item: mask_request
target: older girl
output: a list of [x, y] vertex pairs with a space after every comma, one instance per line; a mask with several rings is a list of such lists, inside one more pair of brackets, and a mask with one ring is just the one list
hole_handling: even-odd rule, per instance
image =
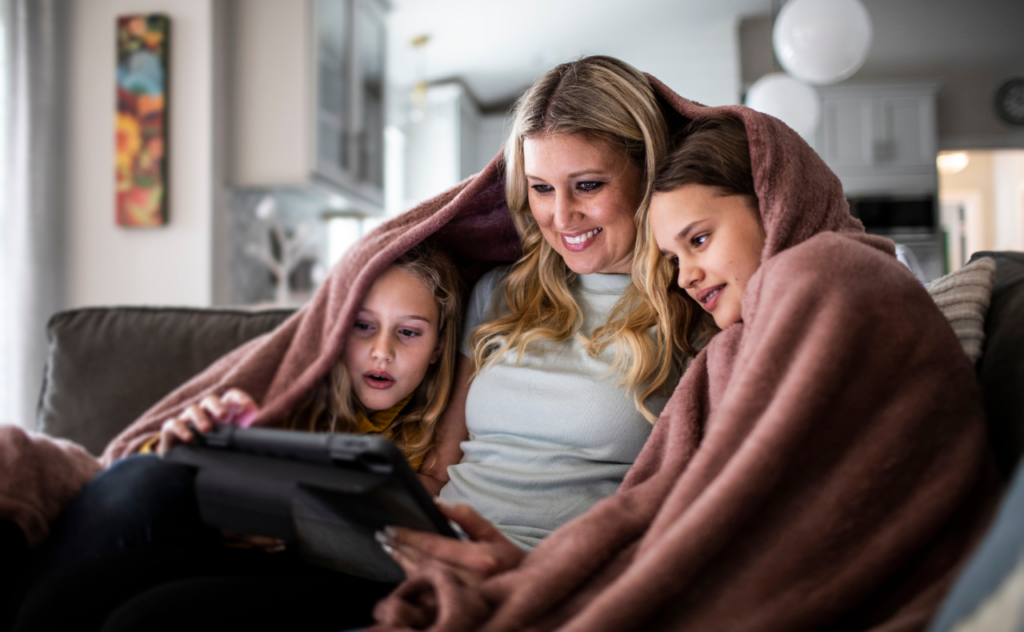
[[[694, 119], [657, 176], [636, 272], [659, 313], [672, 314], [671, 295], [695, 323], [706, 313], [721, 330], [692, 363], [619, 491], [550, 536], [514, 569], [481, 581], [434, 563], [377, 608], [381, 629], [411, 627], [450, 631], [573, 630], [923, 630], [972, 544], [984, 528], [999, 490], [988, 445], [980, 394], [973, 369], [946, 320], [914, 277], [895, 259], [892, 241], [869, 235], [850, 214], [838, 180], [798, 135], [775, 119], [741, 108], [706, 108], [684, 100], [655, 83], [680, 112]], [[696, 335], [698, 328], [684, 324], [678, 336]]]

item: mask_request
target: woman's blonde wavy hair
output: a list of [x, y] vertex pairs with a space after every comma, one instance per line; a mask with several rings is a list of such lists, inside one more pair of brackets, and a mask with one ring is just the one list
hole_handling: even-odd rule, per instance
[[[414, 247], [391, 264], [414, 275], [429, 288], [439, 309], [438, 329], [441, 351], [438, 361], [430, 366], [423, 380], [415, 390], [411, 401], [392, 422], [386, 432], [410, 462], [427, 454], [434, 444], [437, 423], [448, 402], [453, 385], [463, 316], [462, 285], [461, 275], [449, 257], [432, 244], [424, 243]], [[292, 413], [284, 425], [293, 429], [326, 432], [356, 432], [356, 411], [367, 412], [354, 395], [352, 377], [340, 359], [322, 386], [297, 410]]]
[[[529, 207], [523, 148], [525, 139], [557, 134], [580, 136], [624, 152], [641, 173], [643, 185], [640, 207], [631, 210], [638, 236], [641, 232], [640, 219], [653, 191], [653, 177], [668, 148], [666, 114], [675, 114], [656, 94], [644, 75], [628, 64], [607, 56], [591, 56], [555, 67], [535, 83], [516, 104], [512, 128], [505, 146], [506, 198], [523, 246], [523, 256], [513, 265], [495, 297], [503, 296], [509, 308], [508, 315], [478, 326], [471, 337], [477, 372], [497, 361], [504, 353], [515, 352], [519, 361], [528, 345], [535, 340], [565, 341], [578, 334], [582, 324], [582, 312], [569, 289], [576, 276], [543, 237]], [[633, 396], [637, 409], [652, 423], [656, 418], [645, 403], [652, 394], [664, 394], [666, 382], [694, 350], [676, 341], [676, 321], [664, 318], [638, 285], [635, 279], [612, 310], [606, 323], [595, 330], [587, 343], [587, 351], [595, 356], [614, 343], [616, 351], [612, 369], [622, 374], [622, 383]]]

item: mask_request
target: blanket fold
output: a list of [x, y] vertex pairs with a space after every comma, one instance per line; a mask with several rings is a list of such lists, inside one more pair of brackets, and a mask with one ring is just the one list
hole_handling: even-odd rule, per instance
[[30, 547], [38, 547], [49, 533], [50, 525], [64, 507], [101, 468], [98, 460], [76, 444], [29, 433], [15, 425], [1, 425], [0, 430], [0, 519], [14, 521], [23, 531]]
[[[650, 439], [619, 491], [550, 536], [517, 568], [470, 587], [438, 568], [414, 577], [377, 608], [378, 630], [561, 630], [687, 629], [704, 631], [915, 630], [923, 628], [960, 563], [985, 524], [999, 489], [987, 447], [979, 386], [948, 324], [912, 275], [895, 260], [892, 241], [868, 235], [850, 214], [838, 179], [798, 135], [776, 119], [738, 106], [710, 108], [687, 101], [650, 77], [658, 94], [685, 118], [735, 116], [745, 124], [766, 238], [760, 269], [749, 282], [742, 302], [742, 322], [720, 333], [692, 363], [658, 421]], [[257, 425], [274, 424], [324, 377], [339, 357], [358, 305], [378, 274], [398, 256], [423, 239], [437, 240], [460, 260], [469, 282], [487, 266], [516, 259], [519, 244], [504, 200], [502, 164], [497, 157], [478, 175], [371, 232], [340, 261], [312, 302], [278, 329], [230, 354], [148, 411], [105, 450], [106, 463], [133, 451], [157, 431], [162, 421], [208, 393], [243, 387], [262, 405]]]
[[[551, 535], [519, 567], [475, 586], [465, 586], [437, 570], [409, 581], [411, 593], [400, 591], [378, 609], [378, 631], [404, 629], [498, 632], [516, 630], [606, 631], [635, 630], [923, 630], [969, 548], [986, 526], [1000, 488], [987, 444], [979, 385], [949, 325], [916, 279], [895, 259], [892, 241], [866, 234], [850, 213], [837, 178], [798, 136], [777, 120], [741, 107], [706, 108], [684, 100], [652, 78], [661, 95], [687, 118], [734, 116], [745, 122], [766, 238], [762, 262], [743, 295], [742, 322], [718, 334], [691, 365], [659, 419], [651, 437], [618, 493]], [[436, 619], [414, 604], [435, 602]]]
[[327, 375], [340, 356], [357, 309], [377, 276], [400, 255], [429, 237], [456, 258], [470, 281], [495, 263], [513, 261], [519, 254], [518, 238], [504, 200], [503, 170], [498, 156], [476, 176], [378, 227], [354, 246], [339, 261], [311, 301], [277, 329], [238, 348], [156, 404], [113, 440], [102, 455], [105, 464], [134, 452], [158, 433], [163, 422], [210, 393], [222, 393], [230, 388], [239, 388], [249, 393], [262, 408], [253, 425], [268, 426], [283, 418]]

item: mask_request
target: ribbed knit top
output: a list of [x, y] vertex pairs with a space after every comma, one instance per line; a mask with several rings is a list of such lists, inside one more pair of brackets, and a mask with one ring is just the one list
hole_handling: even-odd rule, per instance
[[[446, 501], [469, 503], [523, 549], [530, 549], [554, 529], [584, 512], [599, 500], [615, 492], [652, 430], [652, 426], [636, 409], [632, 396], [618, 384], [621, 376], [609, 370], [616, 351], [612, 345], [596, 358], [589, 355], [579, 339], [556, 343], [541, 341], [531, 343], [517, 367], [515, 353], [504, 354], [498, 363], [482, 371], [472, 382], [465, 407], [469, 439], [461, 444], [465, 455], [460, 463], [449, 467], [450, 482], [440, 492]], [[629, 275], [582, 274], [572, 290], [584, 316], [581, 333], [588, 336], [602, 324], [631, 281]], [[468, 336], [477, 325], [495, 318], [495, 290], [509, 269], [502, 267], [487, 273], [475, 287], [468, 305], [462, 354], [469, 356]], [[668, 398], [651, 397], [647, 404], [657, 415]]]

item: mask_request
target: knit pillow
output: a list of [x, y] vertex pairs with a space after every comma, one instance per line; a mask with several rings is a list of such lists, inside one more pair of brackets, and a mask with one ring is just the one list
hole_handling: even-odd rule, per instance
[[950, 274], [935, 280], [924, 286], [931, 296], [940, 310], [950, 323], [965, 352], [972, 362], [976, 362], [981, 355], [985, 335], [984, 330], [985, 316], [990, 304], [996, 264], [992, 258], [985, 257], [978, 259]]

